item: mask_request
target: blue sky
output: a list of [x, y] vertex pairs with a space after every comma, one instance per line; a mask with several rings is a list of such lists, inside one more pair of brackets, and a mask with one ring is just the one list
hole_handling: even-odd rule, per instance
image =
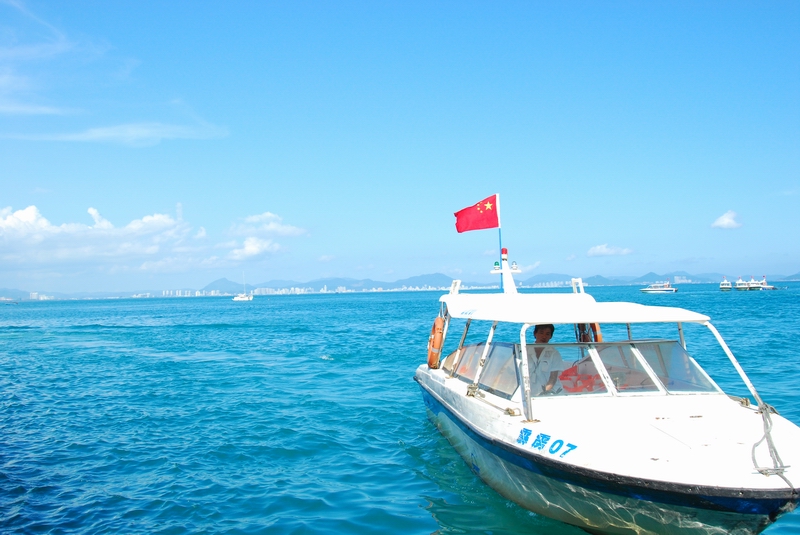
[[495, 230], [456, 234], [453, 212], [500, 192], [504, 244], [528, 275], [557, 272], [575, 275], [640, 275], [650, 271], [720, 272], [729, 276], [800, 272], [800, 4], [793, 2], [192, 2], [0, 1], [0, 286], [42, 291], [122, 290], [200, 287], [219, 277], [255, 282], [339, 276], [393, 280], [436, 271], [468, 280], [486, 280], [499, 247]]

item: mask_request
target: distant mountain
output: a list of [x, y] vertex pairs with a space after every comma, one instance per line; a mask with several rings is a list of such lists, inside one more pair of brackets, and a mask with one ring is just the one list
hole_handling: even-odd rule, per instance
[[648, 284], [656, 282], [663, 281], [666, 279], [666, 275], [659, 275], [653, 272], [650, 272], [642, 276], [629, 281], [632, 284]]
[[800, 272], [798, 272], [798, 273], [784, 277], [781, 279], [776, 279], [774, 280], [792, 281], [796, 281], [800, 280]]
[[[395, 290], [404, 288], [450, 288], [453, 278], [440, 273], [435, 273], [410, 277], [392, 282], [367, 279], [359, 279], [336, 277], [318, 279], [306, 282], [279, 280], [274, 280], [247, 287], [248, 291], [252, 288], [288, 289], [293, 287], [310, 289], [318, 292], [324, 288], [328, 291], [336, 291], [339, 287], [351, 291], [374, 290], [380, 289], [387, 290]], [[217, 290], [232, 293], [242, 291], [233, 287], [234, 283], [225, 279], [219, 279], [205, 287], [204, 290]], [[491, 286], [491, 284], [483, 283], [473, 283], [464, 281], [461, 285], [466, 287], [475, 286]]]
[[273, 280], [266, 282], [253, 285], [258, 288], [285, 288], [298, 287], [302, 285], [302, 283], [296, 281], [290, 280]]
[[549, 273], [547, 274], [538, 274], [520, 282], [524, 286], [528, 286], [545, 283], [554, 282], [565, 282], [569, 283], [573, 277], [572, 275], [559, 274], [553, 273]]
[[[243, 286], [242, 284], [231, 281], [226, 278], [222, 278], [214, 281], [201, 289], [204, 291], [218, 291], [222, 293], [228, 293], [233, 294], [242, 292]], [[256, 287], [252, 285], [246, 285], [246, 292], [255, 289]]]
[[340, 287], [350, 290], [354, 290], [358, 291], [385, 288], [385, 283], [368, 279], [336, 278], [326, 278], [314, 280], [306, 283], [300, 283], [298, 287], [307, 288], [311, 288], [319, 292], [323, 287], [327, 287], [327, 290], [332, 291]]
[[718, 273], [701, 273], [694, 275], [693, 280], [708, 282], [721, 282], [724, 276], [726, 278], [730, 281], [732, 277], [728, 276]]
[[590, 286], [609, 286], [626, 285], [630, 282], [617, 279], [612, 279], [604, 277], [597, 275], [583, 279], [584, 283]]
[[394, 282], [395, 287], [400, 288], [404, 286], [409, 287], [421, 287], [425, 286], [432, 287], [448, 287], [452, 285], [453, 278], [440, 273], [435, 273], [433, 274], [417, 276], [399, 280]]
[[0, 298], [3, 298], [15, 300], [28, 299], [30, 295], [30, 292], [20, 290], [4, 288], [0, 288]]

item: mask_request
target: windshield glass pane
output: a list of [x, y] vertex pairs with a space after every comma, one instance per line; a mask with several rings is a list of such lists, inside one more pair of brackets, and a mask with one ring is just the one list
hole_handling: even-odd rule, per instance
[[539, 344], [530, 344], [526, 346], [532, 396], [555, 395], [571, 395], [601, 393], [607, 392], [605, 386], [588, 354], [588, 346], [584, 344], [557, 345]]
[[670, 392], [719, 392], [703, 373], [680, 344], [676, 341], [664, 341], [666, 342], [636, 343], [635, 347], [641, 352], [647, 362]]
[[464, 346], [463, 350], [463, 354], [455, 374], [456, 377], [467, 382], [472, 383], [475, 377], [478, 363], [482, 354], [485, 343], [481, 343]]
[[496, 395], [510, 399], [517, 389], [519, 381], [518, 380], [517, 369], [515, 357], [515, 344], [505, 343], [493, 343], [480, 378], [480, 388]]
[[658, 388], [634, 355], [630, 344], [596, 344], [595, 346], [606, 369], [616, 389], [622, 393], [658, 392]]

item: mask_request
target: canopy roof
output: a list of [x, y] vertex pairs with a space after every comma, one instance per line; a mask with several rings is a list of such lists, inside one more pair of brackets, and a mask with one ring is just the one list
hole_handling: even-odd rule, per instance
[[672, 307], [650, 306], [626, 302], [596, 302], [591, 295], [584, 293], [544, 294], [521, 294], [497, 293], [495, 294], [447, 294], [441, 297], [440, 301], [446, 304], [450, 315], [455, 318], [473, 319], [517, 323], [540, 324], [610, 323], [674, 323], [678, 322], [701, 323], [710, 320], [707, 316], [684, 309]]

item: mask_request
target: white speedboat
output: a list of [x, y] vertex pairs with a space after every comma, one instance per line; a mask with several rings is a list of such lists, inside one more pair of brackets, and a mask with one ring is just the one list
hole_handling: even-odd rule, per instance
[[[418, 367], [415, 376], [431, 419], [476, 474], [500, 494], [535, 513], [571, 524], [595, 534], [756, 534], [797, 506], [800, 480], [800, 429], [764, 402], [707, 316], [680, 308], [648, 306], [624, 302], [598, 302], [584, 291], [581, 279], [573, 279], [573, 294], [518, 294], [505, 255], [501, 270], [503, 293], [469, 294], [459, 292], [459, 280], [440, 300], [440, 312], [429, 340], [428, 363]], [[686, 351], [684, 328], [688, 323], [708, 327], [755, 400], [728, 396]], [[549, 324], [575, 332], [577, 343], [529, 343], [537, 324], [546, 332]], [[674, 325], [674, 337], [635, 338], [630, 335], [667, 325]], [[604, 339], [601, 330], [628, 334], [616, 340]], [[463, 324], [463, 334], [449, 337], [448, 330]], [[440, 359], [449, 338], [453, 351]], [[474, 344], [476, 328], [481, 336]]]
[[652, 284], [645, 288], [640, 289], [641, 292], [648, 293], [672, 293], [677, 292], [677, 288], [673, 287], [668, 280], [663, 283], [658, 283]]
[[748, 290], [758, 291], [763, 290], [773, 290], [776, 288], [773, 286], [768, 284], [766, 280], [766, 276], [760, 281], [755, 280], [751, 275], [751, 279], [747, 283]]
[[775, 286], [767, 284], [766, 276], [763, 276], [762, 282], [761, 280], [759, 284], [761, 290], [776, 290]]
[[759, 291], [763, 288], [762, 287], [761, 281], [756, 281], [752, 275], [750, 279], [747, 283], [747, 289], [753, 291]]
[[724, 277], [723, 276], [723, 280], [720, 284], [719, 287], [721, 291], [730, 291], [732, 288], [732, 283], [729, 281]]
[[735, 283], [734, 285], [734, 289], [738, 291], [745, 291], [749, 290], [749, 285], [747, 282], [743, 281], [741, 277], [739, 277]]

